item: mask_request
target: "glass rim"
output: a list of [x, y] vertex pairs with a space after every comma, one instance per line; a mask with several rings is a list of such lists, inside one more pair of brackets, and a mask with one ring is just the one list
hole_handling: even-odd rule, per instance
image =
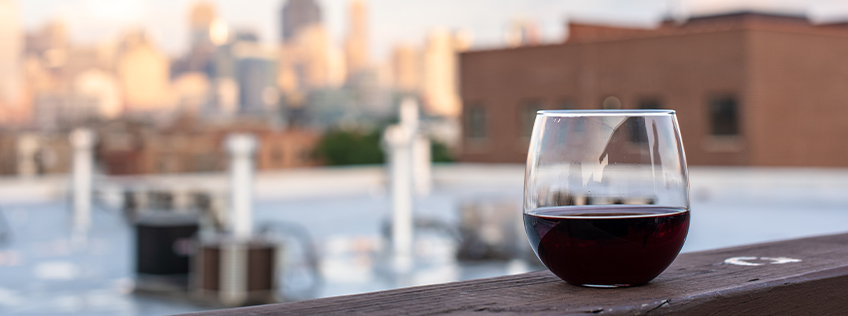
[[636, 109], [614, 110], [608, 110], [596, 109], [594, 110], [541, 110], [537, 111], [537, 116], [569, 117], [592, 116], [654, 116], [675, 115], [675, 110], [667, 109]]

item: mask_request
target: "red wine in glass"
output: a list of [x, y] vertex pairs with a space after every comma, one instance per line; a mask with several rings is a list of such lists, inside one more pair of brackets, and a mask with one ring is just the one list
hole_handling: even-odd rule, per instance
[[683, 245], [688, 232], [690, 215], [688, 209], [647, 205], [593, 205], [589, 206], [563, 206], [538, 208], [524, 213], [525, 229], [534, 251], [549, 270], [570, 284], [603, 287], [633, 286], [648, 283], [668, 267], [676, 257]]
[[640, 285], [650, 282], [672, 263], [685, 242], [690, 220], [690, 206], [688, 172], [676, 115], [673, 110], [626, 110], [543, 110], [538, 112], [531, 137], [525, 172], [523, 212], [526, 233], [533, 248], [541, 261], [556, 275], [570, 284], [599, 287], [623, 287]]

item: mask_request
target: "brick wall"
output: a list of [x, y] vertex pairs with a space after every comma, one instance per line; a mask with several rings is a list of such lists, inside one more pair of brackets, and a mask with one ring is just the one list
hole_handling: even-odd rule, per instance
[[[459, 160], [469, 162], [520, 163], [525, 162], [528, 139], [522, 132], [522, 110], [537, 104], [546, 109], [569, 107], [583, 109], [599, 109], [605, 97], [614, 96], [620, 99], [623, 108], [639, 108], [641, 102], [652, 100], [677, 111], [689, 164], [697, 165], [848, 166], [848, 147], [838, 140], [848, 134], [848, 124], [838, 124], [848, 113], [848, 39], [848, 28], [837, 26], [814, 26], [799, 18], [750, 14], [734, 15], [697, 19], [679, 26], [664, 25], [652, 36], [641, 30], [630, 34], [607, 32], [618, 37], [610, 41], [606, 36], [554, 45], [468, 52], [461, 55], [460, 74], [464, 125], [468, 109], [485, 108], [487, 132], [485, 138], [468, 138], [464, 129]], [[714, 98], [734, 98], [738, 104], [739, 134], [733, 137], [711, 135], [709, 104]]]

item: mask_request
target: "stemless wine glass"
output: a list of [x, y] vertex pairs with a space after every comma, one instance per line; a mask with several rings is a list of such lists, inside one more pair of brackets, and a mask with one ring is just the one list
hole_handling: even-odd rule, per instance
[[682, 248], [689, 228], [690, 208], [687, 167], [675, 112], [671, 110], [572, 110], [566, 111], [539, 111], [536, 118], [528, 154], [525, 178], [523, 210], [526, 233], [533, 249], [541, 261], [556, 275], [570, 284], [595, 287], [617, 287], [642, 285], [652, 280], [669, 266]]

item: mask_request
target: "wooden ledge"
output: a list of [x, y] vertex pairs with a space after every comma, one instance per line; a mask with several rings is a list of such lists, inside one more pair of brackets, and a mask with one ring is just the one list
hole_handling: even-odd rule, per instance
[[202, 312], [193, 315], [389, 315], [490, 314], [507, 315], [584, 315], [590, 314], [641, 315], [683, 314], [688, 315], [774, 315], [848, 315], [848, 233], [683, 254], [663, 274], [646, 286], [620, 289], [594, 289], [568, 285], [548, 271], [400, 289], [363, 294], [241, 308]]

